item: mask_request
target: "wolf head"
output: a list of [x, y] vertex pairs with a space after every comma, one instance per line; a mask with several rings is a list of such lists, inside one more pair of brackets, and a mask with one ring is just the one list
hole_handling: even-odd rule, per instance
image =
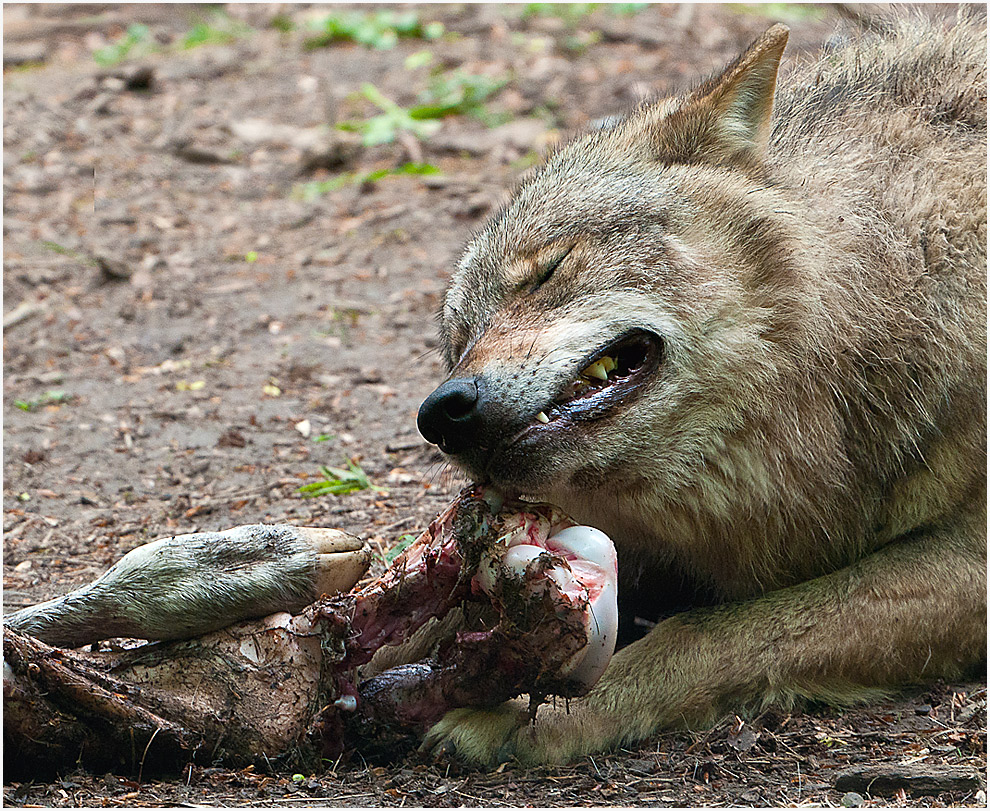
[[587, 134], [553, 155], [468, 245], [447, 293], [441, 315], [441, 337], [450, 377], [425, 400], [419, 414], [420, 431], [471, 477], [506, 491], [574, 502], [560, 494], [633, 487], [643, 482], [673, 490], [682, 485], [727, 432], [734, 430], [772, 375], [762, 347], [787, 333], [789, 320], [781, 314], [782, 297], [766, 293], [787, 264], [786, 236], [774, 226], [775, 193], [767, 187], [763, 166], [778, 65], [788, 30], [776, 25], [720, 75], [686, 96], [646, 105], [610, 128]]

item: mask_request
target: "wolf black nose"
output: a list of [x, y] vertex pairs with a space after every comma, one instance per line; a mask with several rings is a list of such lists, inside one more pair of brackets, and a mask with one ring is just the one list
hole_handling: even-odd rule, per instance
[[418, 413], [417, 425], [424, 438], [440, 447], [445, 453], [456, 454], [470, 446], [480, 429], [482, 420], [479, 408], [482, 396], [477, 379], [460, 378], [450, 380], [442, 384], [425, 399]]

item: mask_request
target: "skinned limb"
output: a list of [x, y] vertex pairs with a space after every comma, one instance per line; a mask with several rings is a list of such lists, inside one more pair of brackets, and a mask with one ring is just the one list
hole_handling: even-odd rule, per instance
[[739, 712], [811, 698], [841, 704], [871, 698], [910, 682], [960, 676], [986, 658], [986, 577], [985, 518], [978, 515], [954, 526], [926, 532], [887, 546], [847, 569], [746, 602], [689, 611], [663, 621], [644, 638], [617, 652], [600, 681], [585, 698], [572, 701], [568, 710], [543, 709], [532, 725], [520, 705], [509, 703], [493, 710], [458, 709], [450, 713], [429, 732], [423, 748], [453, 754], [468, 762], [487, 765], [513, 757], [525, 763], [560, 763], [642, 739], [661, 729], [705, 726], [727, 711]]
[[177, 769], [190, 760], [224, 758], [237, 763], [283, 757], [304, 739], [319, 701], [321, 676], [325, 667], [323, 645], [338, 632], [331, 626], [320, 627], [284, 612], [188, 640], [153, 643], [123, 651], [92, 653], [58, 649], [4, 628], [4, 724], [5, 766], [27, 777], [82, 761], [89, 767], [151, 772]]

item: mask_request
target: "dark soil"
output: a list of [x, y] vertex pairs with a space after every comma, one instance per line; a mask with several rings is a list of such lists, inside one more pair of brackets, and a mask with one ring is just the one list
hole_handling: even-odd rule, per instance
[[[414, 429], [417, 405], [441, 378], [432, 318], [461, 245], [546, 147], [596, 119], [625, 109], [653, 91], [683, 87], [715, 70], [775, 20], [764, 10], [722, 6], [655, 6], [627, 13], [606, 9], [461, 6], [418, 7], [419, 20], [443, 22], [442, 39], [407, 38], [384, 50], [343, 42], [307, 51], [303, 22], [330, 9], [264, 4], [215, 10], [191, 6], [6, 6], [4, 16], [4, 609], [10, 611], [91, 580], [132, 547], [164, 535], [262, 521], [337, 527], [366, 538], [383, 552], [427, 523], [464, 484]], [[191, 765], [180, 777], [161, 781], [139, 771], [117, 775], [67, 774], [54, 781], [5, 785], [6, 805], [746, 805], [839, 804], [836, 775], [856, 766], [906, 763], [986, 771], [986, 684], [942, 685], [873, 708], [764, 716], [743, 726], [732, 717], [706, 733], [662, 735], [633, 750], [583, 760], [568, 768], [527, 770], [509, 764], [490, 774], [414, 757], [372, 768], [355, 754], [312, 776]], [[430, 137], [365, 148], [345, 134], [314, 155], [300, 144], [305, 128], [369, 118], [379, 111], [359, 93], [366, 81], [403, 107], [413, 105], [437, 67], [506, 81], [485, 105], [489, 118], [453, 115]], [[793, 29], [786, 60], [816, 50], [828, 37], [855, 34], [858, 22], [832, 8], [776, 7]], [[297, 488], [351, 459], [387, 494], [374, 490], [304, 500]], [[867, 805], [984, 805], [982, 788], [966, 787], [928, 795], [863, 796]], [[433, 164], [440, 174], [388, 176], [303, 197], [302, 184], [399, 167], [408, 162]], [[147, 38], [116, 66], [97, 65], [92, 51], [119, 40], [133, 21], [148, 25]], [[189, 33], [233, 31], [231, 40], [182, 48]], [[410, 54], [431, 53], [430, 65], [407, 67]]]

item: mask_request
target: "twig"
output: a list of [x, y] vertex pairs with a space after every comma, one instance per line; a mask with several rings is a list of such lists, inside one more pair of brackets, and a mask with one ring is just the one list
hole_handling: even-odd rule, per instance
[[155, 738], [161, 730], [161, 727], [157, 727], [149, 739], [144, 749], [141, 760], [137, 780], [139, 784], [142, 782], [143, 769], [146, 757], [150, 747]]
[[416, 521], [416, 516], [407, 516], [378, 529], [378, 532], [382, 534], [396, 529], [406, 524]]
[[279, 798], [279, 802], [305, 802], [317, 804], [323, 802], [327, 802], [336, 804], [340, 799], [352, 799], [358, 797], [375, 796], [373, 792], [358, 792], [360, 793], [333, 796], [317, 797], [306, 796], [298, 797], [283, 797]]
[[36, 302], [26, 301], [19, 303], [10, 313], [3, 315], [3, 329], [5, 330], [42, 312], [45, 308]]
[[418, 164], [422, 164], [424, 159], [422, 146], [418, 139], [409, 132], [401, 131], [397, 133], [396, 138], [405, 150], [411, 163]]

